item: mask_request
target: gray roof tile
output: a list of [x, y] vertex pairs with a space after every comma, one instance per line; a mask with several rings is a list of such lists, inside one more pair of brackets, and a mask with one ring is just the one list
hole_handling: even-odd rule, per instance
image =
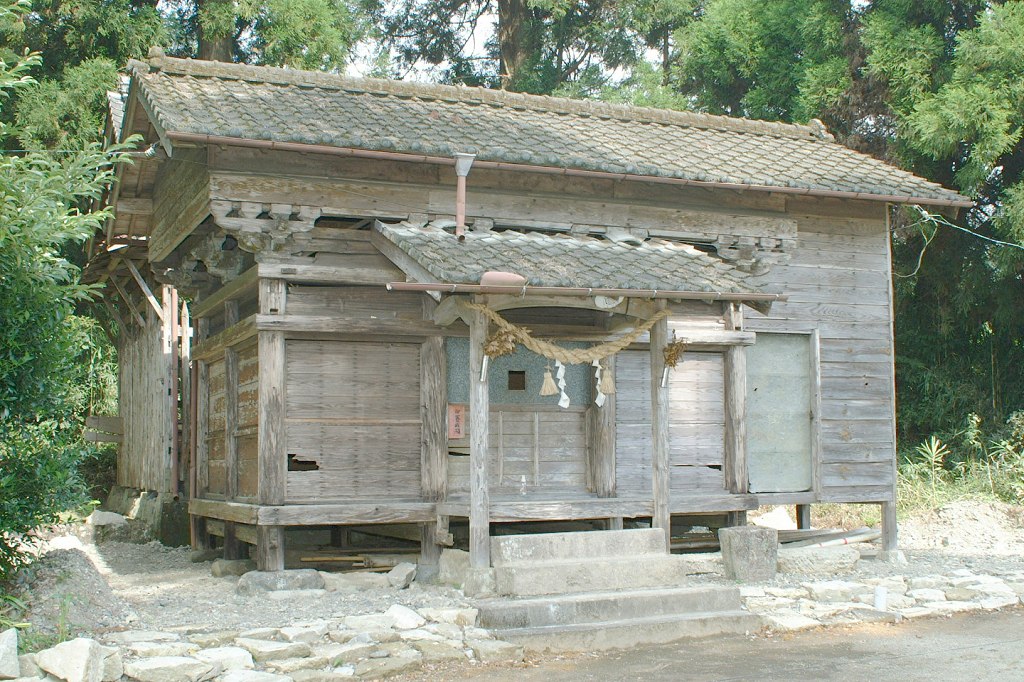
[[494, 90], [372, 79], [358, 79], [316, 72], [156, 57], [148, 63], [133, 61], [129, 66], [136, 87], [166, 131], [444, 156], [457, 152], [476, 153], [481, 160], [814, 191], [850, 192], [944, 202], [967, 201], [966, 197], [836, 143], [820, 125], [802, 126], [629, 106], [589, 100], [571, 100]]

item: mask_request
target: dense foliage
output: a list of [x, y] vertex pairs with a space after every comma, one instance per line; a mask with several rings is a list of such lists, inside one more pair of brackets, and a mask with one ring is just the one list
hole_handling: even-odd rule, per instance
[[[34, 153], [0, 157], [0, 583], [24, 558], [24, 535], [42, 523], [51, 522], [84, 497], [77, 466], [91, 454], [80, 441], [81, 414], [111, 394], [110, 387], [95, 383], [110, 375], [110, 368], [95, 340], [95, 322], [74, 315], [76, 305], [89, 296], [89, 289], [78, 283], [78, 270], [60, 252], [65, 245], [85, 239], [105, 220], [107, 213], [79, 210], [84, 201], [97, 198], [110, 181], [120, 150], [101, 151], [94, 145], [82, 151], [68, 154]], [[36, 55], [14, 63], [0, 62], [0, 90], [23, 89], [32, 83], [26, 72], [39, 61]]]

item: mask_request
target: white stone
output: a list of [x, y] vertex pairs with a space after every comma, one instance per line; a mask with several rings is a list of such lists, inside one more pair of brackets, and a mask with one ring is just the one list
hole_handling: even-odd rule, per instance
[[739, 590], [741, 598], [762, 597], [766, 596], [765, 590], [761, 588], [749, 586], [740, 586]]
[[927, 602], [946, 601], [945, 593], [941, 589], [933, 588], [919, 588], [907, 591], [907, 596], [912, 598], [919, 602]]
[[494, 639], [494, 637], [488, 630], [476, 627], [464, 626], [463, 630], [464, 634], [464, 639], [469, 640], [487, 640]]
[[203, 648], [221, 647], [232, 643], [234, 639], [241, 635], [236, 631], [220, 631], [212, 633], [196, 633], [188, 636], [188, 641], [194, 643]]
[[191, 657], [166, 656], [144, 659], [129, 663], [124, 666], [124, 673], [128, 676], [141, 682], [196, 682], [212, 671], [214, 667], [209, 664]]
[[901, 609], [900, 613], [904, 619], [913, 619], [925, 617], [929, 617], [935, 615], [935, 611], [932, 609], [924, 607], [911, 607], [909, 608]]
[[446, 640], [457, 639], [461, 639], [463, 635], [462, 628], [457, 625], [450, 623], [431, 623], [423, 628], [427, 631], [441, 636]]
[[781, 597], [753, 597], [746, 599], [744, 603], [747, 609], [755, 613], [764, 613], [777, 610], [781, 608], [786, 608], [792, 605], [794, 600]]
[[933, 575], [931, 576], [916, 577], [909, 579], [909, 587], [911, 590], [922, 589], [939, 589], [949, 584], [945, 577]]
[[327, 657], [317, 656], [311, 656], [304, 658], [294, 658], [271, 661], [266, 664], [267, 669], [278, 673], [286, 674], [300, 670], [317, 670], [326, 668], [329, 664]]
[[421, 627], [426, 624], [426, 620], [417, 612], [405, 606], [399, 604], [395, 604], [388, 608], [385, 614], [393, 619], [393, 627], [398, 630], [407, 630]]
[[18, 653], [18, 633], [16, 628], [11, 628], [0, 633], [0, 679], [11, 679], [20, 677], [22, 673]]
[[862, 582], [872, 586], [878, 586], [885, 587], [889, 596], [896, 595], [906, 595], [908, 588], [905, 579], [901, 576], [896, 576], [885, 578], [867, 579]]
[[292, 682], [291, 678], [285, 675], [276, 674], [251, 670], [231, 670], [217, 678], [217, 682]]
[[22, 677], [43, 677], [46, 673], [39, 668], [36, 661], [36, 654], [30, 654], [19, 655], [20, 673]]
[[506, 662], [513, 661], [518, 662], [524, 660], [524, 648], [516, 644], [500, 640], [490, 640], [470, 640], [466, 642], [466, 646], [471, 649], [477, 660], [484, 662]]
[[125, 647], [134, 654], [139, 657], [182, 656], [188, 656], [200, 648], [198, 645], [187, 642], [135, 642]]
[[127, 524], [126, 518], [120, 514], [112, 512], [98, 510], [94, 510], [86, 520], [87, 523], [96, 526], [122, 526]]
[[980, 604], [975, 602], [955, 601], [936, 601], [924, 603], [923, 606], [930, 609], [939, 614], [945, 614], [978, 610], [982, 608]]
[[37, 665], [44, 671], [67, 682], [102, 682], [104, 675], [104, 659], [109, 655], [110, 650], [91, 639], [78, 638], [39, 652], [36, 657]]
[[332, 665], [336, 665], [353, 662], [366, 658], [377, 648], [376, 643], [350, 643], [348, 644], [337, 645], [338, 648], [330, 652], [327, 657]]
[[823, 603], [808, 599], [800, 599], [795, 606], [795, 611], [802, 615], [818, 619], [830, 618], [853, 609], [862, 607], [860, 603], [848, 602]]
[[256, 662], [262, 662], [290, 658], [306, 657], [312, 654], [309, 644], [302, 642], [283, 642], [243, 638], [235, 639], [234, 644], [247, 650]]
[[285, 627], [280, 629], [280, 637], [286, 641], [291, 642], [300, 642], [313, 643], [321, 640], [326, 634], [328, 629], [326, 623], [322, 626], [312, 627]]
[[[915, 601], [913, 598], [896, 594], [888, 594], [886, 597], [886, 605], [888, 609], [904, 609], [914, 607]], [[855, 596], [855, 601], [863, 604], [870, 605], [874, 605], [874, 595], [869, 593]]]
[[812, 599], [823, 602], [849, 602], [860, 593], [872, 592], [872, 588], [862, 583], [836, 580], [834, 581], [827, 581], [807, 583], [803, 584]]
[[136, 642], [157, 642], [182, 641], [183, 638], [178, 634], [158, 631], [126, 631], [108, 635], [106, 639], [121, 644], [128, 644]]
[[400, 589], [405, 589], [412, 583], [416, 576], [417, 570], [417, 565], [407, 562], [402, 562], [397, 565], [387, 574], [388, 580], [391, 586]]
[[1018, 581], [1011, 581], [1006, 583], [1009, 588], [1018, 596], [1024, 596], [1024, 582]]
[[1006, 597], [1017, 596], [1015, 591], [1008, 585], [999, 580], [998, 582], [987, 582], [968, 586], [969, 589], [972, 589], [979, 594], [994, 597]]
[[769, 512], [752, 519], [751, 523], [758, 526], [780, 530], [797, 530], [797, 523], [790, 517], [787, 509], [782, 505]]
[[1004, 596], [985, 598], [980, 601], [981, 608], [985, 610], [995, 610], [1007, 607], [1019, 605], [1021, 602], [1019, 598], [1015, 596], [1008, 597]]
[[848, 546], [830, 546], [826, 547], [809, 547], [793, 548], [779, 547], [777, 568], [780, 573], [812, 574], [832, 574], [851, 570], [860, 558], [860, 554], [855, 548]]
[[790, 632], [799, 632], [813, 629], [821, 626], [820, 622], [812, 618], [795, 613], [776, 613], [762, 616], [765, 627], [775, 632], [781, 633]]
[[123, 663], [121, 651], [115, 647], [101, 647], [104, 653], [102, 678], [103, 682], [115, 682], [120, 680], [123, 674]]
[[440, 608], [438, 609], [420, 609], [419, 613], [429, 620], [441, 623], [449, 623], [462, 626], [475, 626], [479, 615], [479, 610], [475, 608]]
[[387, 614], [368, 614], [370, 615], [350, 616], [345, 617], [344, 622], [347, 627], [356, 630], [364, 631], [374, 629], [390, 629], [394, 627], [395, 623], [395, 618]]
[[354, 675], [361, 678], [374, 680], [419, 670], [421, 663], [419, 659], [394, 658], [384, 658], [380, 659], [363, 661], [354, 667]]
[[441, 635], [433, 633], [421, 628], [417, 628], [404, 631], [399, 633], [403, 641], [431, 641], [442, 642], [447, 638]]
[[247, 670], [255, 667], [252, 655], [246, 650], [240, 647], [226, 646], [208, 649], [194, 653], [194, 657], [215, 667], [219, 665], [222, 670]]
[[247, 639], [270, 640], [274, 640], [278, 638], [280, 634], [280, 628], [256, 628], [241, 632], [235, 636]]
[[802, 587], [770, 587], [764, 589], [764, 593], [769, 596], [786, 598], [789, 599], [798, 599], [807, 597], [808, 593], [807, 589]]
[[951, 575], [957, 578], [976, 578], [978, 577], [974, 572], [969, 569], [958, 569], [953, 571]]

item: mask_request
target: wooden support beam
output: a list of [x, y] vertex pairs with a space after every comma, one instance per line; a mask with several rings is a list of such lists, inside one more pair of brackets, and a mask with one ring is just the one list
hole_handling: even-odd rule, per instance
[[110, 279], [116, 290], [128, 307], [134, 320], [138, 323], [140, 327], [145, 328], [146, 324], [145, 320], [137, 308], [132, 301], [129, 295], [117, 278], [111, 274]]
[[225, 474], [226, 478], [225, 493], [227, 499], [232, 500], [236, 499], [238, 488], [238, 455], [237, 438], [239, 390], [239, 357], [237, 352], [229, 348], [225, 352], [224, 360], [225, 390], [224, 438]]
[[[285, 503], [287, 466], [286, 445], [286, 346], [283, 331], [261, 331], [258, 336], [259, 376], [258, 409], [259, 413], [258, 450], [258, 503], [266, 505], [280, 505]], [[269, 528], [261, 528], [257, 550], [257, 565], [260, 570], [269, 571], [284, 570], [284, 524]], [[261, 279], [259, 283], [259, 303], [261, 314], [275, 313], [282, 314], [286, 311], [287, 282], [279, 279]]]
[[[593, 492], [603, 498], [615, 497], [616, 493], [616, 394], [606, 395], [604, 406], [590, 406], [593, 426], [590, 430], [590, 445], [592, 469]], [[615, 370], [615, 354], [605, 360], [605, 371], [611, 373], [614, 378]]]
[[[404, 272], [409, 281], [422, 282], [434, 282], [437, 278], [405, 252], [384, 236], [375, 225], [371, 235], [371, 244], [400, 269]], [[440, 292], [426, 292], [437, 301], [440, 301], [441, 296]]]
[[795, 506], [797, 527], [802, 530], [811, 528], [811, 506], [808, 504], [798, 504]]
[[[420, 360], [421, 374], [420, 381], [422, 436], [421, 469], [421, 488], [424, 499], [428, 501], [444, 500], [447, 496], [448, 472], [447, 389], [446, 353], [443, 339], [439, 337], [427, 338], [421, 347]], [[421, 564], [436, 566], [440, 557], [441, 548], [436, 542], [436, 523], [423, 524], [421, 546]]]
[[146, 299], [161, 320], [164, 320], [164, 310], [152, 292], [148, 284], [131, 259], [125, 258], [124, 260], [132, 276], [140, 288]]
[[251, 290], [255, 289], [257, 281], [258, 268], [253, 266], [195, 305], [192, 313], [195, 318], [207, 317], [213, 313], [228, 300], [232, 300], [242, 297]]
[[[731, 346], [726, 352], [724, 360], [725, 424], [725, 460], [724, 464], [726, 489], [735, 494], [742, 494], [749, 490], [748, 470], [746, 451], [746, 413], [747, 373], [746, 350], [744, 346]], [[737, 303], [729, 303], [726, 307], [726, 324], [729, 329], [739, 332], [742, 328], [742, 310]]]
[[276, 314], [258, 314], [256, 318], [256, 328], [261, 331], [270, 331], [335, 334], [339, 333], [358, 334], [377, 334], [411, 336], [437, 336], [452, 335], [452, 332], [436, 326], [428, 320], [398, 319], [374, 319], [369, 317], [339, 316], [319, 316]]
[[208, 360], [217, 356], [227, 348], [236, 346], [257, 335], [256, 321], [257, 315], [253, 314], [245, 318], [195, 346], [192, 353], [194, 359]]
[[122, 417], [116, 417], [93, 415], [89, 415], [86, 420], [86, 427], [94, 430], [118, 434], [124, 434], [124, 423]]
[[488, 479], [489, 475], [489, 385], [485, 364], [483, 348], [487, 338], [488, 320], [480, 310], [473, 310], [471, 316], [469, 345], [470, 349], [469, 377], [470, 389], [470, 505], [469, 516], [470, 538], [469, 545], [471, 568], [490, 568], [489, 499]]
[[881, 521], [882, 529], [881, 548], [883, 552], [895, 552], [898, 548], [898, 534], [897, 511], [895, 502], [881, 502]]
[[666, 318], [661, 318], [650, 331], [650, 360], [651, 374], [650, 378], [652, 413], [652, 476], [653, 508], [652, 527], [664, 530], [666, 549], [670, 551], [671, 528], [670, 523], [669, 419], [669, 388], [662, 386], [662, 379], [665, 366], [664, 349], [668, 340], [668, 326]]
[[242, 540], [236, 536], [235, 522], [231, 521], [224, 521], [224, 533], [223, 537], [224, 545], [223, 558], [230, 560], [249, 559], [249, 554], [248, 548]]
[[209, 366], [206, 361], [196, 360], [196, 413], [195, 440], [196, 444], [195, 459], [195, 488], [191, 492], [193, 501], [207, 494], [209, 487], [209, 419], [210, 396], [209, 383]]
[[292, 282], [316, 284], [373, 285], [384, 285], [391, 282], [404, 280], [404, 273], [387, 259], [378, 255], [359, 254], [355, 255], [336, 255], [329, 264], [316, 264], [309, 258], [296, 257], [282, 262], [261, 263], [257, 266], [261, 278], [279, 278]]

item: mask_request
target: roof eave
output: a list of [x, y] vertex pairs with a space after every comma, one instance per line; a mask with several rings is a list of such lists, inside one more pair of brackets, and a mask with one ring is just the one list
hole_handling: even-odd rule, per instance
[[[474, 161], [474, 167], [509, 171], [606, 179], [745, 191], [752, 191], [829, 198], [964, 208], [974, 206], [973, 201], [958, 194], [958, 199], [907, 195], [893, 195], [794, 187], [705, 181], [683, 178], [617, 173], [559, 167], [479, 160]], [[317, 153], [341, 156], [454, 166], [454, 158], [302, 143], [265, 140], [173, 131], [164, 131], [160, 136], [162, 140], [201, 144], [223, 145], [307, 153]]]

